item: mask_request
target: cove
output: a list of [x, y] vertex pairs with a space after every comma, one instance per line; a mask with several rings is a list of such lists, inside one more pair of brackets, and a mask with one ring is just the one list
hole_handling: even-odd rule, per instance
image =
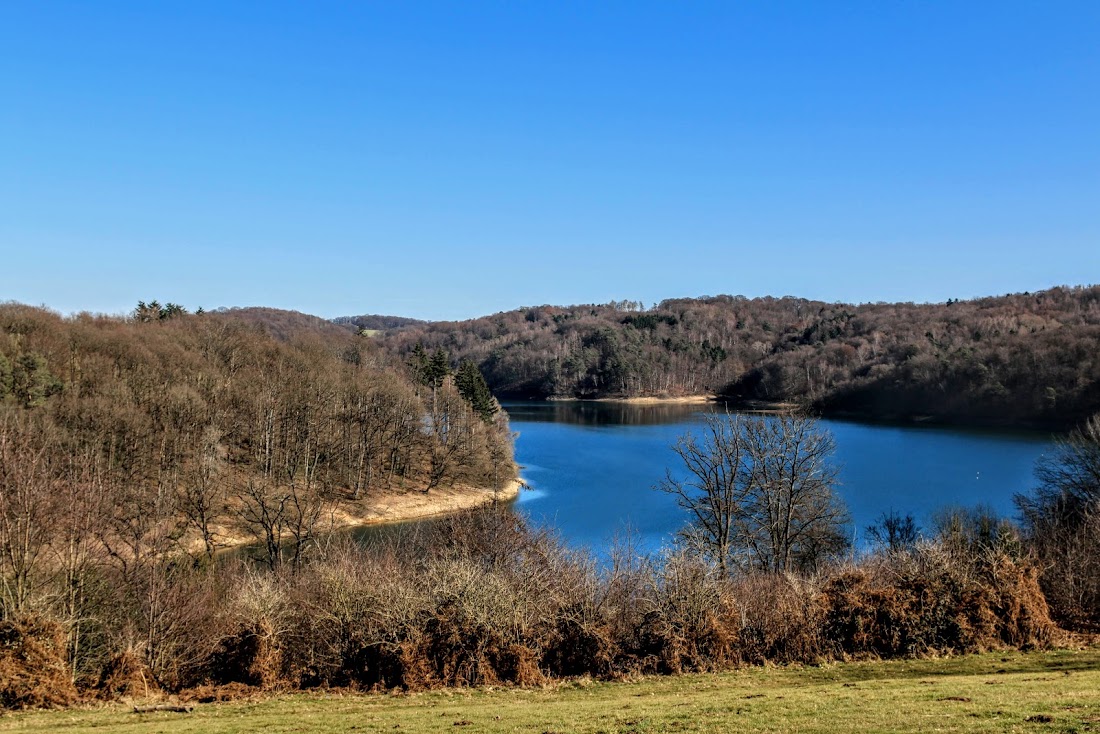
[[[720, 406], [562, 401], [505, 403], [516, 437], [516, 458], [529, 489], [521, 493], [515, 506], [537, 524], [553, 525], [569, 545], [602, 550], [618, 535], [630, 532], [644, 550], [655, 550], [668, 543], [688, 519], [673, 498], [653, 489], [667, 470], [682, 472], [671, 446], [679, 436], [698, 427], [704, 413], [724, 410]], [[1014, 517], [1013, 494], [1032, 489], [1035, 460], [1054, 447], [1050, 435], [1031, 432], [922, 426], [893, 426], [822, 419], [821, 425], [833, 433], [838, 448], [834, 459], [840, 470], [839, 494], [847, 504], [857, 545], [863, 542], [865, 527], [889, 510], [912, 514], [923, 528], [930, 529], [935, 513], [945, 507], [985, 504], [1003, 516]]]

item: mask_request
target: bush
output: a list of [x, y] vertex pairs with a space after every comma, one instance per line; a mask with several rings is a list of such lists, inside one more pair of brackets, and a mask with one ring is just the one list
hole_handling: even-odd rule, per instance
[[115, 700], [123, 698], [140, 698], [161, 692], [154, 676], [145, 661], [144, 656], [133, 650], [127, 649], [111, 657], [103, 668], [95, 690], [97, 697], [106, 700]]
[[736, 580], [731, 586], [735, 605], [737, 660], [751, 664], [805, 662], [818, 662], [825, 650], [821, 634], [823, 611], [813, 581], [794, 576], [771, 574], [760, 574]]
[[668, 557], [654, 569], [651, 581], [649, 608], [642, 619], [637, 631], [637, 654], [645, 672], [674, 673], [715, 669], [729, 664], [734, 658], [730, 599], [721, 574], [712, 566], [680, 553]]
[[77, 695], [66, 660], [66, 642], [63, 628], [56, 622], [33, 615], [11, 620], [0, 621], [0, 706], [7, 709], [38, 708], [70, 705], [76, 701]]
[[822, 604], [825, 610], [822, 630], [837, 655], [890, 657], [971, 652], [1008, 646], [1023, 648], [1049, 645], [1055, 630], [1037, 580], [1037, 570], [1026, 562], [1000, 552], [983, 552], [976, 556], [961, 556], [939, 544], [924, 544], [907, 553], [894, 553], [836, 574], [822, 585]]
[[1086, 629], [1100, 628], [1100, 413], [1089, 419], [1065, 438], [1058, 441], [1052, 454], [1043, 457], [1036, 465], [1037, 487], [1026, 495], [1017, 495], [1015, 500], [1023, 518], [1026, 539], [1044, 568], [1041, 583], [1059, 621], [1073, 628]]
[[212, 656], [209, 668], [211, 678], [218, 684], [239, 683], [264, 689], [273, 688], [283, 678], [284, 670], [283, 650], [285, 638], [292, 626], [292, 614], [286, 589], [278, 576], [248, 572], [239, 579], [239, 583], [232, 591], [223, 613], [223, 623], [227, 633]]
[[[715, 566], [682, 551], [649, 558], [623, 549], [600, 567], [587, 555], [569, 552], [549, 536], [491, 518], [461, 518], [432, 531], [364, 547], [335, 544], [294, 574], [240, 566], [216, 567], [212, 578], [165, 569], [158, 587], [173, 604], [162, 616], [159, 646], [133, 645], [134, 631], [118, 630], [96, 649], [96, 674], [89, 677], [91, 692], [101, 698], [145, 696], [164, 690], [191, 700], [222, 700], [274, 689], [318, 686], [418, 690], [445, 686], [538, 685], [556, 677], [587, 676], [610, 679], [646, 674], [720, 670], [743, 664], [815, 663], [826, 659], [950, 654], [1004, 647], [1024, 648], [1049, 645], [1055, 633], [1033, 564], [1015, 550], [1014, 534], [1000, 524], [996, 533], [973, 533], [969, 523], [955, 524], [961, 531], [906, 551], [891, 551], [811, 576], [760, 573], [729, 578]], [[8, 708], [61, 705], [75, 701], [62, 625], [40, 617], [0, 623], [0, 704]], [[134, 619], [135, 609], [118, 608], [110, 619]], [[504, 539], [498, 548], [487, 539], [497, 533]], [[121, 596], [120, 607], [141, 602]], [[159, 660], [159, 676], [148, 660]]]

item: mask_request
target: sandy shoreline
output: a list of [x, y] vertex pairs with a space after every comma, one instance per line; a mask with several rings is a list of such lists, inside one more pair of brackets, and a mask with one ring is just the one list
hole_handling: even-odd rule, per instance
[[391, 490], [373, 499], [369, 507], [362, 508], [363, 512], [356, 514], [347, 511], [346, 506], [333, 513], [333, 529], [405, 522], [450, 514], [502, 502], [509, 502], [517, 497], [523, 484], [519, 478], [508, 483], [504, 488], [497, 490], [467, 486], [437, 487], [427, 492], [414, 489], [402, 492]]
[[717, 396], [708, 394], [703, 395], [695, 395], [672, 397], [644, 396], [640, 397], [626, 397], [584, 398], [559, 397], [549, 398], [550, 402], [595, 402], [629, 404], [703, 404], [717, 401]]
[[[404, 490], [385, 490], [359, 500], [345, 500], [323, 514], [323, 518], [318, 524], [318, 532], [326, 533], [358, 527], [391, 524], [443, 516], [516, 499], [524, 483], [518, 477], [498, 490], [470, 486], [436, 487], [427, 492], [416, 488]], [[258, 539], [234, 527], [223, 526], [214, 528], [219, 552], [258, 543]], [[201, 551], [201, 539], [192, 536], [183, 543], [192, 553]]]

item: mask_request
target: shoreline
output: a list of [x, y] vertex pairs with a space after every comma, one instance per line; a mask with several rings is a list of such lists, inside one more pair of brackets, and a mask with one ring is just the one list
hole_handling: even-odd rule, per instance
[[[403, 490], [384, 490], [374, 497], [357, 500], [344, 500], [323, 515], [321, 534], [366, 527], [390, 525], [441, 517], [495, 504], [513, 502], [526, 484], [517, 476], [498, 489], [460, 485], [434, 488], [428, 492], [415, 488]], [[217, 554], [256, 544], [258, 539], [231, 527], [217, 527], [215, 534], [217, 541]], [[195, 537], [189, 543], [196, 551], [201, 541]]]
[[401, 491], [387, 490], [359, 514], [352, 514], [340, 507], [329, 516], [333, 518], [332, 529], [339, 529], [394, 524], [443, 516], [494, 504], [514, 501], [518, 497], [520, 489], [526, 485], [517, 477], [498, 490], [462, 485], [451, 487], [436, 487], [426, 493], [416, 489]]
[[646, 396], [628, 397], [577, 398], [573, 397], [554, 397], [546, 398], [547, 402], [579, 402], [602, 403], [633, 404], [704, 404], [719, 401], [718, 396], [711, 394], [702, 394], [673, 397]]
[[1078, 422], [1062, 420], [1024, 420], [1008, 417], [961, 415], [946, 415], [931, 413], [914, 414], [860, 410], [818, 408], [799, 402], [748, 400], [714, 394], [662, 397], [652, 396], [584, 398], [568, 397], [526, 398], [504, 399], [503, 407], [507, 410], [509, 404], [522, 405], [526, 402], [569, 403], [597, 403], [650, 406], [667, 405], [724, 405], [730, 412], [765, 415], [778, 415], [806, 411], [808, 415], [824, 419], [880, 425], [970, 429], [985, 429], [1019, 431], [1031, 433], [1065, 434], [1078, 426]]

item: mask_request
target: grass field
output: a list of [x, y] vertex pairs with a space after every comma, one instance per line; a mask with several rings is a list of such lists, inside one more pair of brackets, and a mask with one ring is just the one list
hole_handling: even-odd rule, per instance
[[487, 689], [409, 694], [294, 694], [252, 702], [198, 705], [192, 714], [135, 714], [121, 703], [100, 708], [9, 714], [0, 719], [0, 732], [265, 732], [498, 732], [727, 732], [731, 731], [814, 732], [1007, 731], [1100, 732], [1100, 648], [1081, 651], [987, 654], [953, 659], [832, 664], [819, 667], [753, 668], [724, 674], [659, 677], [626, 683], [573, 682], [545, 689]]

